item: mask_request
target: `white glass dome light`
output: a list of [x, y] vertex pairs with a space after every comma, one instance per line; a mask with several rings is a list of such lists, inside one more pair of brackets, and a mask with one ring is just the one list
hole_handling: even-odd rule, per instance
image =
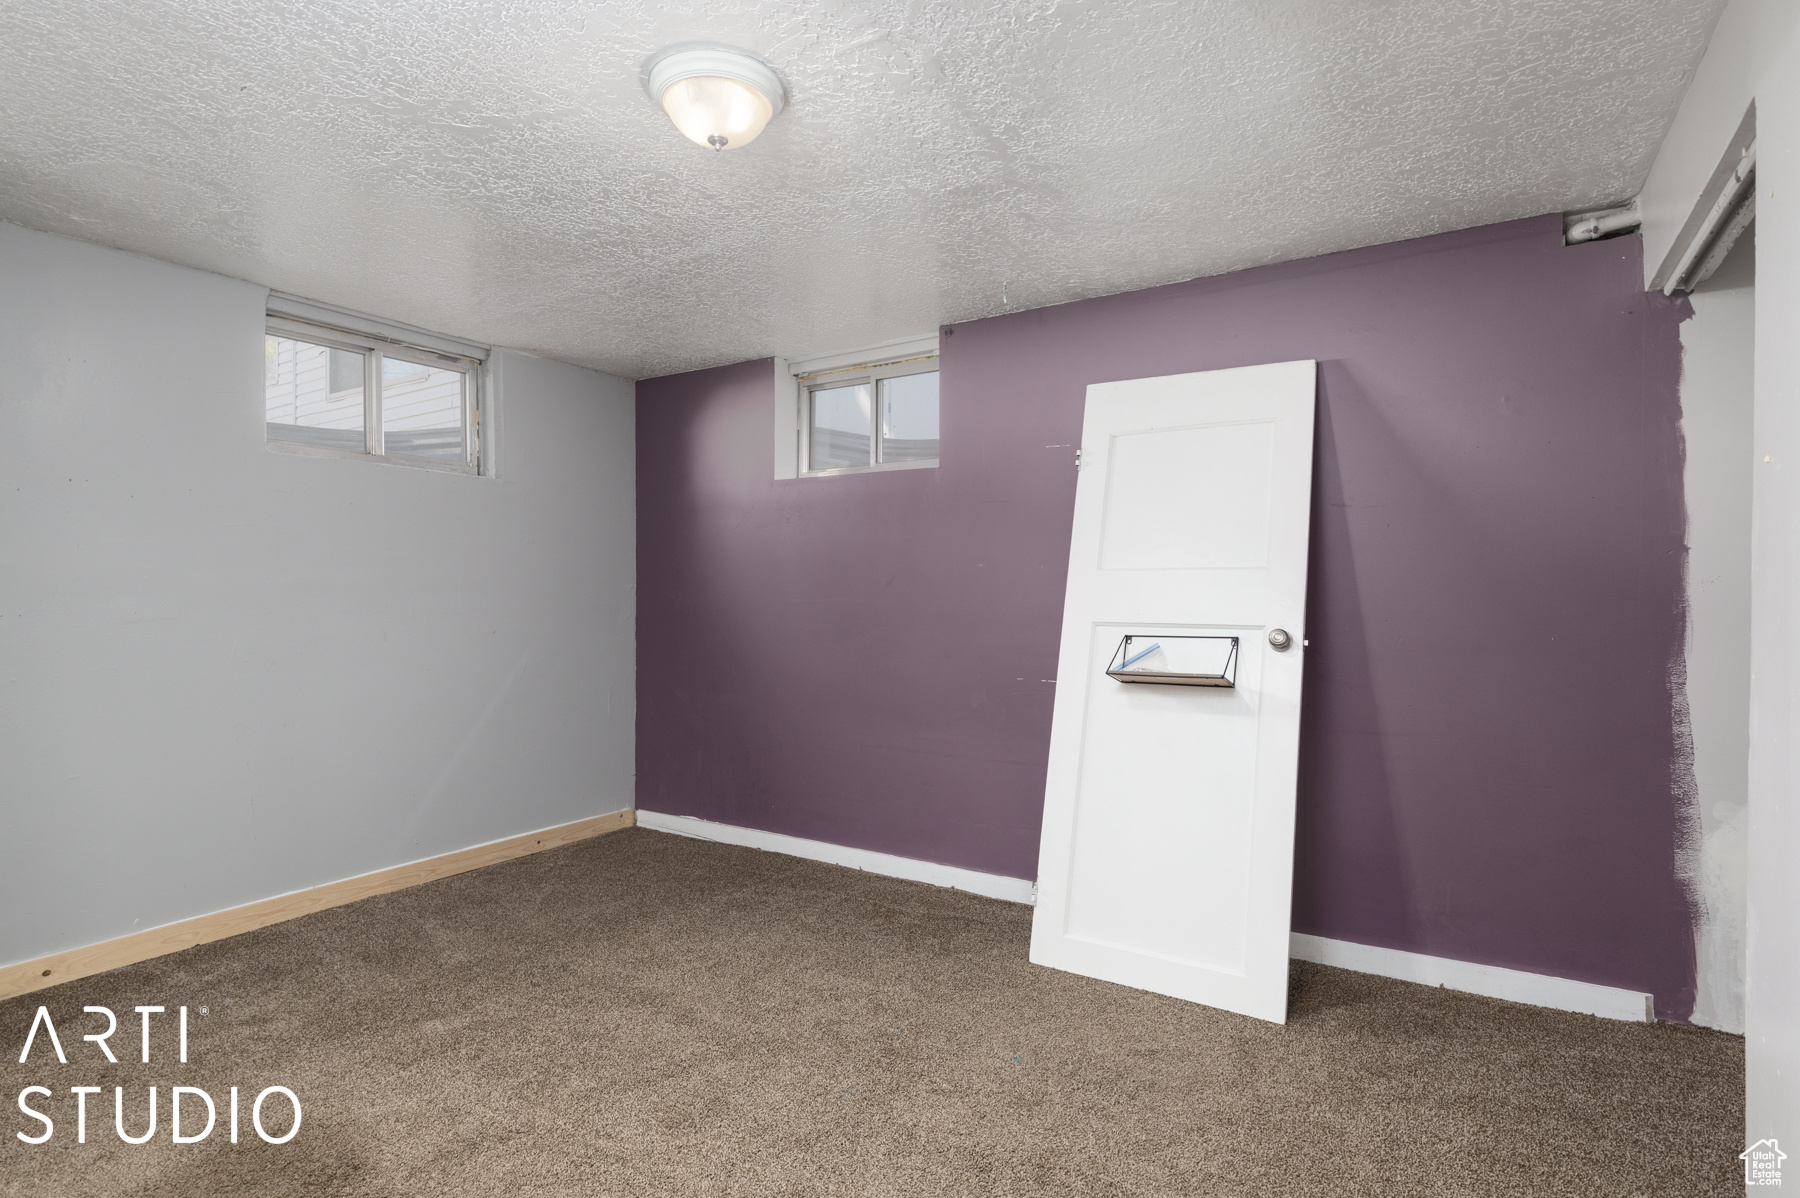
[[673, 51], [656, 60], [649, 69], [647, 88], [683, 135], [698, 145], [718, 151], [741, 148], [754, 140], [785, 105], [785, 90], [778, 76], [766, 64], [745, 52], [722, 48], [692, 48]]

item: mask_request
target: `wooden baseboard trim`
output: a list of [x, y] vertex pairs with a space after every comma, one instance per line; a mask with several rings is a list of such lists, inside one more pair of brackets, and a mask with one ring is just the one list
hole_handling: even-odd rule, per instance
[[82, 978], [370, 897], [399, 890], [633, 826], [636, 812], [628, 809], [484, 844], [161, 926], [103, 942], [0, 967], [0, 1000]]

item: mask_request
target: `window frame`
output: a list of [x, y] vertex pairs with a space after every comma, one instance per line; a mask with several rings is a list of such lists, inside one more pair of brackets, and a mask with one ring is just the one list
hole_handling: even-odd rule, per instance
[[[816, 372], [799, 377], [799, 421], [797, 455], [797, 475], [801, 477], [819, 477], [909, 469], [938, 468], [941, 458], [941, 369], [939, 355], [934, 354], [871, 366], [864, 364]], [[937, 372], [940, 376], [940, 421], [939, 456], [886, 463], [879, 460], [881, 437], [881, 380]], [[811, 462], [814, 402], [816, 392], [864, 383], [870, 387], [870, 463], [814, 469]]]
[[[282, 440], [268, 436], [265, 417], [265, 447], [273, 451], [304, 456], [367, 460], [422, 469], [473, 475], [485, 474], [481, 435], [486, 395], [486, 360], [471, 355], [453, 354], [373, 333], [281, 314], [272, 309], [266, 313], [264, 334], [328, 348], [357, 352], [363, 355], [364, 448], [360, 450]], [[388, 358], [421, 366], [455, 371], [463, 376], [462, 433], [465, 455], [462, 460], [386, 452], [382, 415], [383, 361]]]

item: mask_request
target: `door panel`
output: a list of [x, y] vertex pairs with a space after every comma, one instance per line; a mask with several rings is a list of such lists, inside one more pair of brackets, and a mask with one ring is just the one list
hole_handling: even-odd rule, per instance
[[[1100, 566], [1104, 570], [1240, 568], [1266, 566], [1274, 427], [1267, 422], [1137, 432], [1113, 437], [1109, 449], [1109, 483], [1103, 519]], [[1169, 520], [1170, 512], [1188, 512], [1189, 519]]]
[[[1236, 689], [1118, 684], [1103, 671], [1120, 637], [1128, 631], [1159, 635], [1254, 635], [1253, 629], [1184, 626], [1104, 625], [1096, 628], [1087, 676], [1089, 691], [1081, 770], [1104, 783], [1079, 788], [1065, 934], [1080, 939], [1240, 973], [1244, 970], [1244, 924], [1247, 912], [1257, 729], [1255, 698], [1259, 659], [1254, 643], [1239, 658]], [[1210, 906], [1216, 919], [1193, 919], [1187, 913]]]
[[[1282, 1022], [1285, 1018], [1294, 795], [1298, 731], [1315, 366], [1304, 362], [1099, 385], [1089, 388], [1058, 680], [1032, 947], [1032, 961]], [[1147, 648], [1159, 637], [1238, 637], [1232, 687], [1164, 685], [1117, 681], [1106, 673], [1128, 635]], [[1285, 652], [1271, 648], [1267, 634], [1279, 626], [1293, 637]]]

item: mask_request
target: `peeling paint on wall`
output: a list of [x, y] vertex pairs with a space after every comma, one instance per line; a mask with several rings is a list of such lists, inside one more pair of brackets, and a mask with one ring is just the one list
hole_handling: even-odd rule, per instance
[[1737, 1033], [1745, 1030], [1750, 656], [1750, 564], [1754, 317], [1754, 239], [1746, 238], [1711, 279], [1689, 298], [1693, 315], [1682, 324], [1683, 370], [1681, 389], [1686, 519], [1682, 656], [1671, 674], [1686, 781], [1681, 869], [1695, 918], [1696, 994], [1693, 1022]]

